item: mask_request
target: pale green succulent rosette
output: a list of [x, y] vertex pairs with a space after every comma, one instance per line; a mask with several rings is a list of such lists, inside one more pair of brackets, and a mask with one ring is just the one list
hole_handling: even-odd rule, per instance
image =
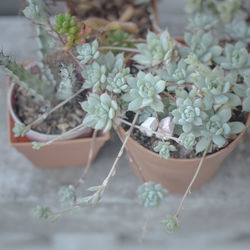
[[232, 113], [230, 108], [222, 107], [216, 114], [212, 115], [201, 130], [201, 134], [202, 136], [198, 143], [196, 145], [196, 152], [201, 152], [207, 148], [211, 142], [212, 142], [219, 147], [223, 147], [226, 143], [227, 141], [226, 139], [231, 135], [238, 134], [244, 130], [245, 129], [245, 125], [243, 123], [239, 122], [229, 122], [232, 116]]
[[98, 44], [97, 40], [95, 40], [90, 44], [86, 43], [82, 45], [80, 45], [76, 47], [78, 55], [77, 58], [78, 59], [80, 60], [81, 64], [85, 65], [87, 63], [92, 59], [94, 60], [98, 58], [100, 54], [100, 52], [98, 50], [99, 45]]
[[207, 113], [203, 110], [204, 106], [202, 101], [201, 98], [197, 97], [196, 95], [196, 91], [195, 89], [189, 93], [188, 94], [185, 90], [181, 92], [179, 97], [177, 97], [176, 102], [177, 108], [172, 111], [173, 118], [173, 122], [176, 124], [181, 125], [184, 132], [188, 133], [196, 131], [198, 127], [204, 124], [204, 122], [208, 117]]
[[175, 146], [171, 145], [169, 142], [165, 142], [159, 141], [157, 145], [157, 146], [154, 147], [154, 151], [159, 153], [159, 155], [161, 158], [168, 159], [170, 156], [170, 152], [172, 152], [176, 151], [176, 150]]
[[187, 28], [193, 32], [201, 30], [205, 31], [209, 31], [211, 30], [217, 25], [218, 21], [217, 19], [211, 16], [199, 13], [198, 13], [193, 16], [191, 16], [188, 20], [189, 23], [188, 24]]
[[196, 143], [196, 138], [194, 134], [192, 133], [182, 133], [179, 138], [181, 145], [182, 145], [187, 149], [191, 149]]
[[128, 110], [135, 111], [139, 110], [141, 108], [146, 107], [150, 107], [157, 112], [162, 112], [164, 108], [161, 98], [159, 94], [164, 91], [165, 87], [165, 81], [161, 80], [158, 76], [154, 76], [150, 73], [145, 73], [141, 71], [137, 74], [137, 77], [129, 77], [127, 80], [128, 84], [130, 88], [129, 92], [123, 95], [123, 99], [127, 102], [129, 102], [128, 109]]
[[105, 93], [100, 96], [92, 93], [88, 98], [88, 100], [82, 103], [81, 102], [81, 106], [87, 113], [87, 114], [82, 123], [97, 130], [103, 130], [104, 133], [110, 130], [118, 108], [116, 101], [112, 100], [110, 96], [106, 93]]
[[201, 30], [193, 34], [191, 33], [185, 33], [184, 35], [184, 39], [188, 47], [184, 47], [179, 49], [179, 51], [180, 55], [184, 57], [187, 56], [192, 53], [196, 55], [201, 63], [207, 64], [209, 65], [211, 64], [214, 57], [216, 57], [220, 56], [222, 52], [222, 48], [218, 45], [218, 39], [217, 39], [213, 36], [211, 32], [205, 32]]
[[240, 41], [246, 44], [249, 44], [250, 42], [250, 24], [245, 21], [239, 21], [235, 20], [229, 24], [226, 25], [225, 30], [228, 36], [234, 40], [235, 41]]
[[239, 96], [243, 98], [242, 105], [243, 111], [245, 111], [250, 112], [250, 74], [244, 76], [244, 83], [242, 84], [235, 84], [233, 88], [234, 92]]
[[166, 231], [166, 232], [170, 234], [175, 233], [175, 232], [180, 230], [180, 223], [178, 219], [176, 217], [169, 214], [167, 214], [166, 219], [161, 221], [161, 223], [164, 227]]
[[237, 14], [240, 14], [240, 9], [241, 1], [237, 0], [225, 0], [219, 3], [218, 2], [218, 7], [217, 9], [219, 13], [220, 18], [224, 23], [228, 23], [228, 22], [232, 21]]
[[163, 188], [161, 184], [156, 184], [152, 181], [150, 181], [145, 183], [139, 187], [137, 192], [138, 194], [138, 199], [140, 204], [147, 208], [157, 207], [164, 201], [166, 196], [168, 192], [167, 190]]
[[[187, 64], [184, 59], [182, 59], [177, 62], [171, 62], [167, 68], [163, 70], [159, 70], [158, 72], [162, 79], [167, 81], [168, 82], [173, 82], [178, 84], [191, 83], [192, 81], [192, 75], [194, 72], [195, 67], [192, 65]], [[168, 85], [168, 90], [173, 90], [177, 87], [169, 86]]]
[[221, 67], [232, 72], [235, 72], [241, 74], [241, 75], [250, 74], [250, 55], [247, 50], [244, 43], [238, 41], [235, 45], [231, 44], [226, 44], [224, 52], [224, 54], [226, 55], [215, 58], [214, 59], [215, 62], [221, 65]]
[[147, 43], [141, 43], [137, 45], [138, 51], [139, 49], [139, 54], [136, 54], [133, 58], [137, 63], [142, 65], [149, 66], [155, 66], [160, 64], [164, 62], [164, 63], [168, 64], [169, 60], [170, 61], [173, 54], [174, 48], [174, 40], [172, 39], [167, 31], [165, 31], [161, 33], [160, 37], [156, 35], [156, 34], [152, 32], [148, 32], [147, 37]]
[[202, 91], [203, 95], [202, 100], [207, 110], [211, 109], [213, 105], [218, 105], [220, 106], [225, 104], [234, 107], [240, 105], [241, 103], [239, 96], [233, 94], [231, 90], [233, 85], [237, 79], [237, 75], [233, 73], [225, 74], [224, 70], [218, 66], [212, 70], [208, 68], [202, 66], [198, 72], [192, 75], [192, 79], [195, 85]]

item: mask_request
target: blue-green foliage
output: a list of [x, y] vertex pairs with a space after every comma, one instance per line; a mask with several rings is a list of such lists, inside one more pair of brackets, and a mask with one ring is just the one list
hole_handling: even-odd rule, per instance
[[138, 194], [138, 199], [140, 204], [147, 208], [156, 207], [157, 207], [164, 201], [166, 196], [168, 192], [167, 190], [163, 188], [161, 184], [156, 184], [152, 181], [150, 181], [145, 183], [139, 187], [137, 192]]

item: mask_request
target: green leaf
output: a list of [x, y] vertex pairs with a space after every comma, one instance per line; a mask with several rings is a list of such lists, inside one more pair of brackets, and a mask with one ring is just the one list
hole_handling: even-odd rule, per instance
[[142, 103], [142, 99], [138, 98], [129, 103], [128, 108], [128, 110], [135, 111], [136, 111], [141, 107]]
[[213, 138], [212, 137], [214, 143], [220, 147], [222, 147], [226, 142], [225, 138], [223, 136], [219, 135], [214, 135]]
[[225, 122], [229, 121], [232, 115], [231, 110], [230, 108], [224, 108], [220, 109], [218, 113], [217, 113], [220, 118], [222, 123], [227, 123]]
[[204, 151], [209, 145], [211, 141], [211, 138], [209, 137], [202, 137], [198, 142], [196, 145], [196, 153], [198, 153]]
[[238, 134], [242, 132], [245, 128], [245, 125], [243, 123], [239, 122], [231, 122], [227, 124], [231, 127], [231, 133], [234, 134]]
[[250, 112], [250, 96], [246, 98], [245, 98], [242, 103], [243, 109], [245, 111]]

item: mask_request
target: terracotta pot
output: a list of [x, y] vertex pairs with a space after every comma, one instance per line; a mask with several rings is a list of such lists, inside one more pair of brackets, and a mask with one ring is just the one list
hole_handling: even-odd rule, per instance
[[[60, 141], [55, 142], [50, 145], [43, 147], [39, 150], [34, 150], [32, 147], [32, 142], [26, 137], [21, 137], [15, 138], [12, 129], [14, 126], [14, 122], [7, 109], [8, 131], [8, 136], [9, 144], [31, 161], [35, 166], [42, 168], [53, 168], [73, 166], [84, 166], [87, 162], [88, 156], [91, 143], [91, 138], [77, 138], [72, 140]], [[95, 148], [93, 156], [93, 161], [97, 154], [106, 141], [108, 141], [110, 137], [110, 133], [106, 133], [106, 134], [98, 136], [95, 141]]]
[[[195, 172], [200, 161], [200, 158], [190, 159], [177, 159], [173, 158], [165, 159], [160, 158], [158, 154], [147, 149], [130, 137], [127, 143], [127, 151], [129, 158], [131, 168], [137, 177], [142, 180], [151, 181], [162, 184], [170, 193], [184, 193], [190, 182]], [[233, 150], [239, 142], [246, 130], [245, 130], [239, 134], [236, 139], [227, 146], [216, 153], [206, 156], [203, 164], [197, 178], [192, 187], [192, 190], [200, 188], [203, 185], [213, 176], [223, 161]], [[119, 126], [118, 131], [123, 140], [125, 137], [125, 130]], [[250, 116], [248, 114], [247, 125], [250, 123]]]
[[[14, 123], [20, 121], [17, 117], [14, 111], [13, 104], [13, 93], [14, 89], [13, 84], [7, 94], [7, 110], [8, 132], [8, 138], [9, 144], [31, 161], [35, 166], [42, 168], [62, 167], [75, 166], [82, 166], [87, 163], [89, 151], [91, 143], [91, 138], [92, 130], [84, 128], [84, 130], [79, 133], [73, 135], [78, 138], [65, 140], [57, 141], [53, 143], [38, 150], [33, 150], [31, 140], [34, 140], [34, 134], [37, 139], [37, 133], [40, 139], [41, 134], [42, 136], [41, 142], [44, 138], [44, 135], [35, 131], [33, 131], [29, 138], [27, 136], [15, 138], [12, 130], [14, 126]], [[93, 161], [102, 146], [103, 146], [105, 142], [109, 140], [111, 134], [107, 133], [98, 135], [95, 141], [95, 147], [93, 157]], [[10, 85], [10, 78], [9, 80], [9, 87]]]

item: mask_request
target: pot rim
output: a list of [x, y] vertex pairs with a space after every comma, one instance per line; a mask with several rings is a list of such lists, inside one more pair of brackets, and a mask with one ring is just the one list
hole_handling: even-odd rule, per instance
[[[206, 159], [212, 158], [218, 155], [223, 153], [228, 147], [231, 147], [239, 141], [247, 129], [249, 124], [250, 124], [250, 114], [249, 112], [245, 112], [247, 113], [247, 119], [245, 123], [246, 128], [239, 134], [237, 136], [232, 142], [220, 150], [216, 152], [205, 156], [205, 160]], [[139, 148], [141, 148], [141, 150], [148, 154], [150, 154], [155, 157], [159, 157], [159, 154], [148, 149], [143, 146], [135, 140], [130, 136], [129, 139], [136, 143]], [[192, 162], [196, 162], [201, 159], [201, 157], [193, 158], [178, 158], [168, 157], [170, 158], [164, 160], [168, 161], [166, 160], [180, 161], [182, 162], [187, 161]], [[118, 132], [121, 134], [125, 134], [126, 132], [122, 126], [120, 125], [118, 128]]]

